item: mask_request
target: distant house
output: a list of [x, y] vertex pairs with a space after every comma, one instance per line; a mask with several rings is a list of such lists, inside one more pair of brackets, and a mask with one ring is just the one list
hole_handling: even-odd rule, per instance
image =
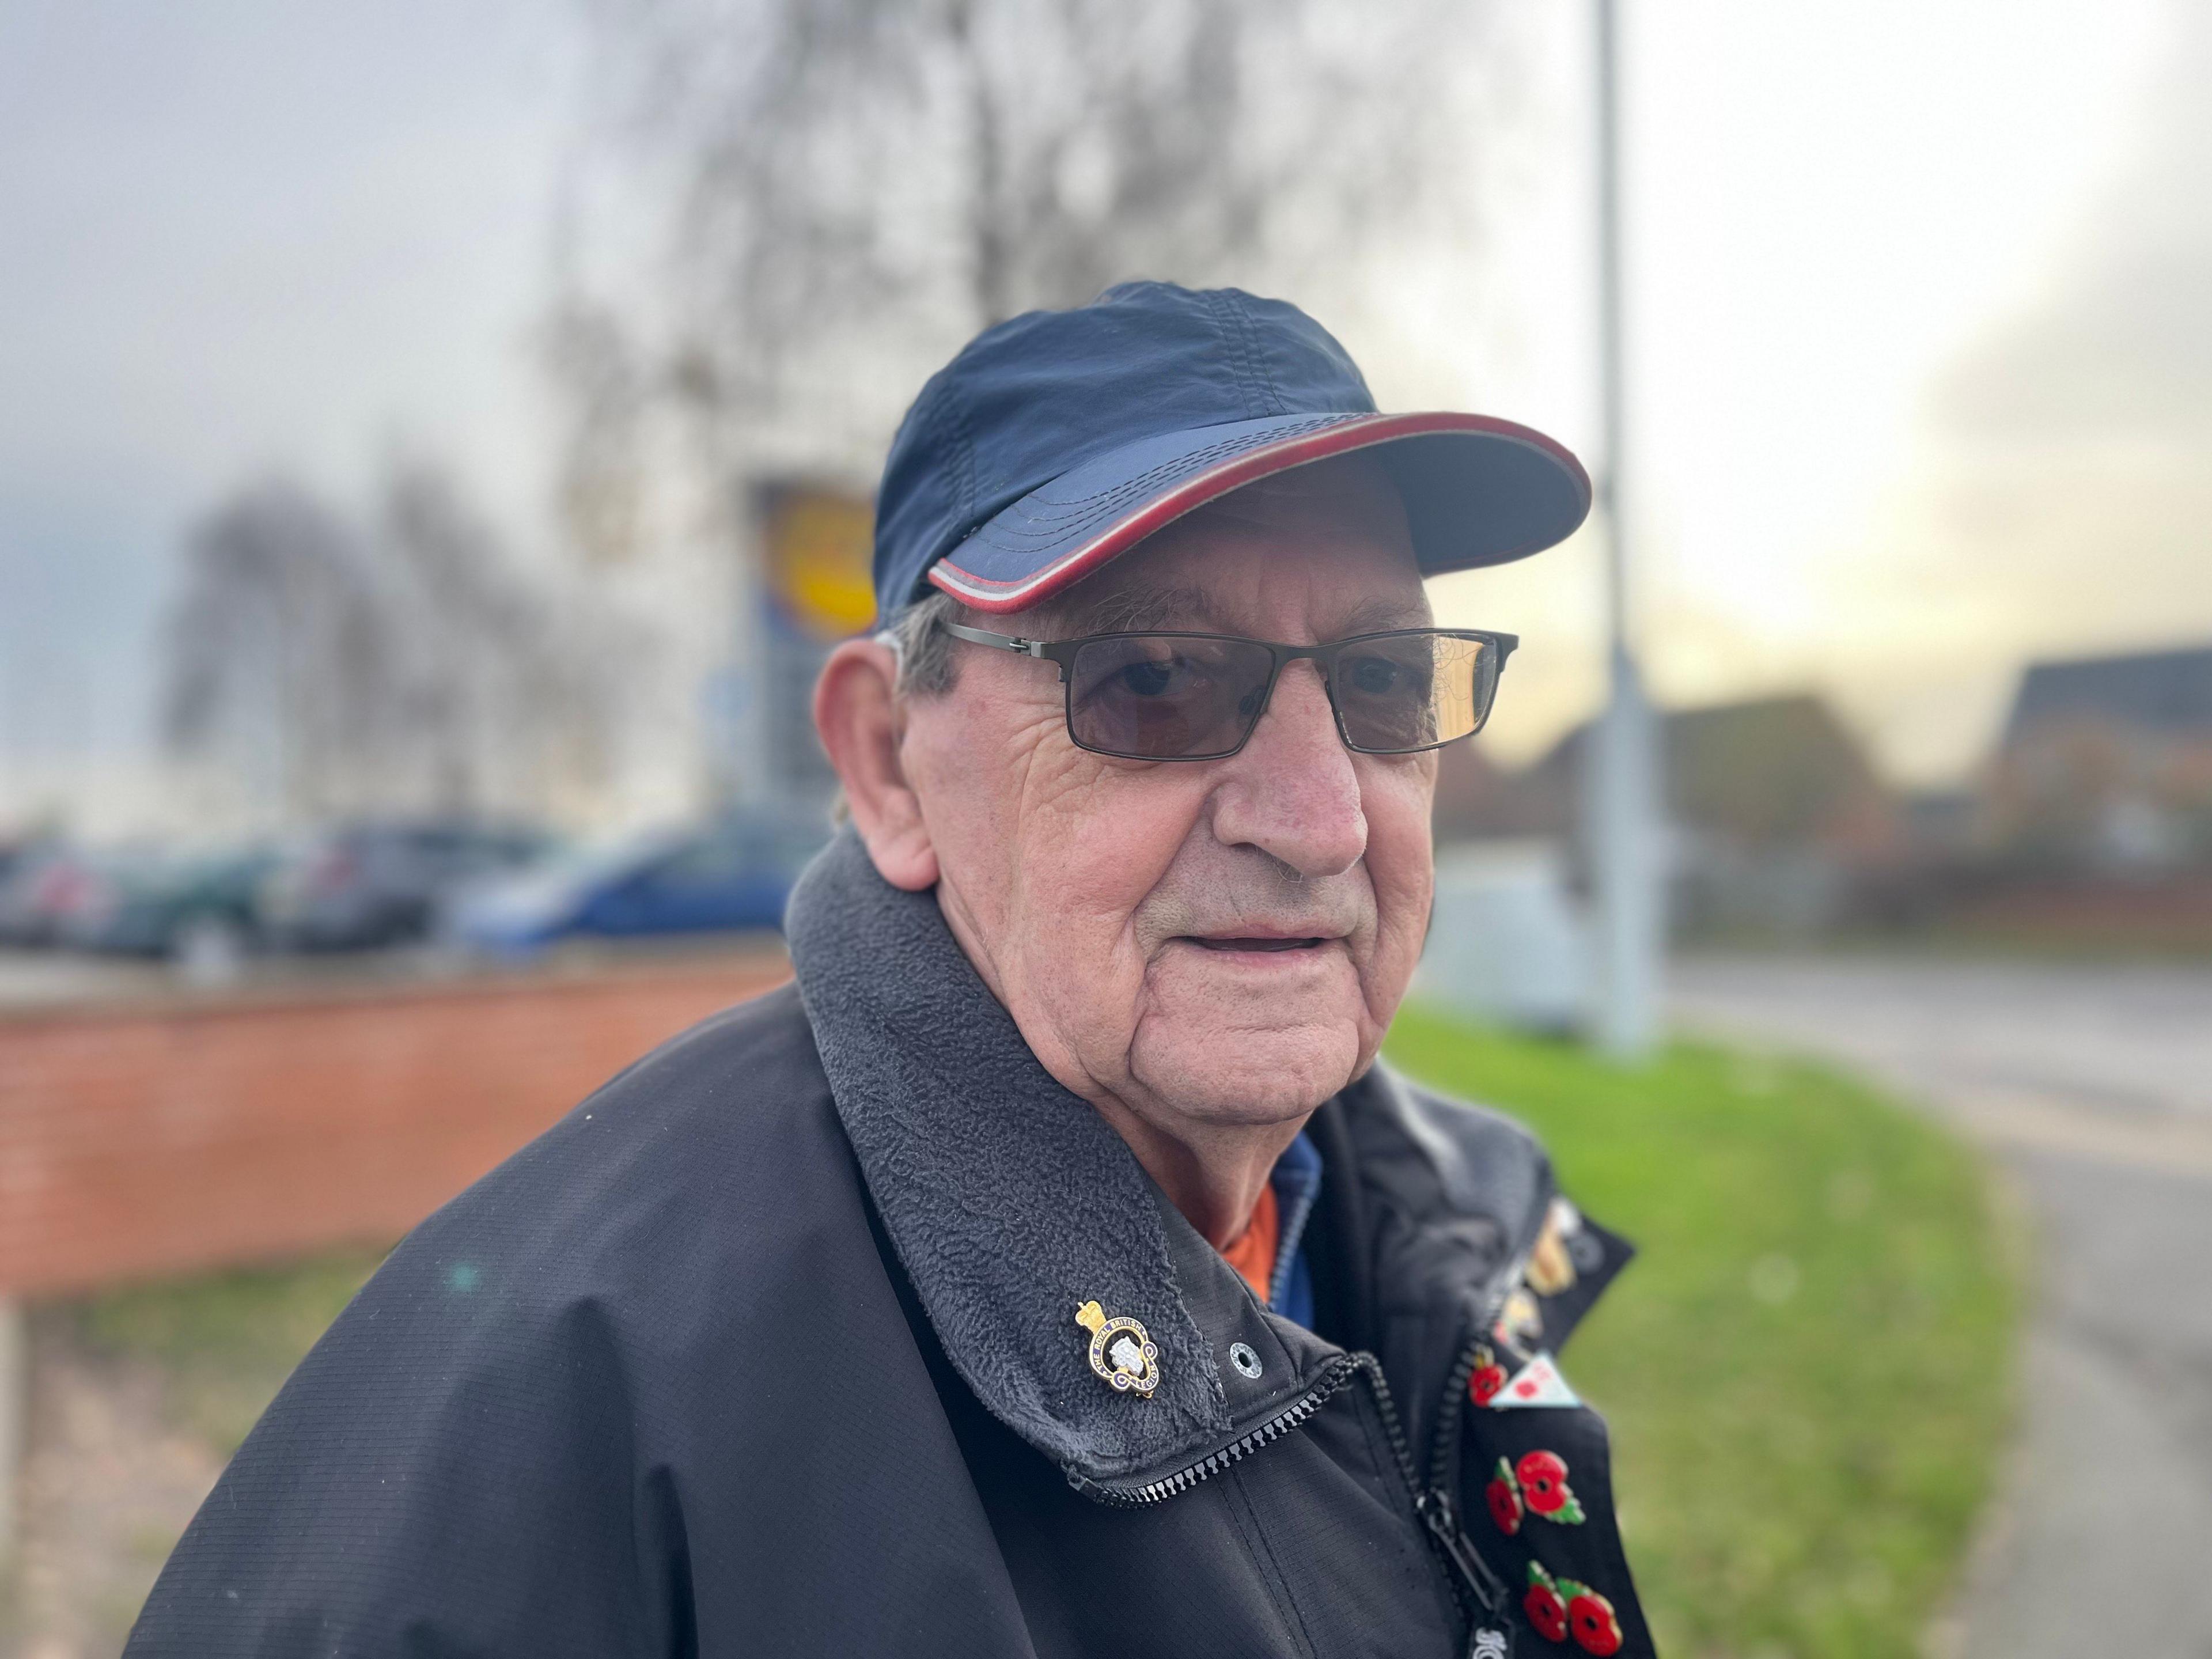
[[1664, 731], [1668, 804], [1676, 825], [1745, 850], [1812, 849], [1848, 865], [1888, 859], [1898, 851], [1902, 831], [1897, 805], [1873, 769], [1863, 749], [1825, 701], [1814, 694], [1796, 694], [1680, 711], [1666, 715]]
[[2043, 875], [2157, 875], [2212, 864], [2212, 646], [2034, 664], [2023, 678], [1985, 781], [1982, 842], [2002, 860], [2024, 872]]
[[1441, 751], [1433, 813], [1434, 834], [1438, 843], [1519, 838], [1561, 839], [1571, 831], [1572, 806], [1535, 768], [1516, 771], [1499, 766], [1475, 741], [1452, 744]]
[[2043, 731], [2088, 722], [2123, 728], [2148, 738], [2212, 743], [2212, 645], [2197, 647], [2033, 664], [2025, 672], [2005, 727], [2004, 744], [2009, 747]]
[[[1862, 746], [1821, 697], [1797, 693], [1667, 713], [1662, 716], [1666, 807], [1672, 830], [1674, 920], [1688, 931], [1810, 932], [1837, 921], [1865, 877], [1890, 866], [1902, 855], [1906, 833], [1899, 805], [1875, 773]], [[1539, 763], [1519, 773], [1504, 773], [1474, 753], [1456, 759], [1449, 750], [1439, 783], [1437, 823], [1439, 842], [1474, 837], [1537, 836], [1576, 841], [1589, 726], [1570, 731]]]
[[[1818, 695], [1794, 694], [1667, 712], [1661, 715], [1667, 808], [1676, 827], [1722, 836], [1747, 847], [1817, 844], [1846, 854], [1887, 854], [1899, 830], [1894, 806], [1857, 741]], [[1522, 787], [1558, 814], [1557, 829], [1571, 829], [1591, 727], [1586, 724], [1571, 730], [1527, 775]]]
[[1905, 839], [1902, 815], [1856, 739], [1822, 698], [1799, 693], [1676, 712], [1663, 722], [1667, 803], [1677, 840], [1672, 896], [1677, 931], [1691, 933], [1807, 935], [1828, 929], [1846, 918], [1872, 879], [1887, 872], [1902, 854]]

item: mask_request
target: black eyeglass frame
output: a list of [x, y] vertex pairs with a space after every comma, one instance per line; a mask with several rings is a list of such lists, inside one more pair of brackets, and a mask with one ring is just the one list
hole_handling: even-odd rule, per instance
[[[1385, 629], [1313, 646], [1298, 646], [1243, 636], [1180, 630], [1127, 630], [1048, 641], [1008, 635], [940, 620], [938, 625], [959, 640], [1055, 664], [1063, 689], [1064, 722], [1071, 742], [1085, 750], [1113, 757], [1159, 763], [1214, 761], [1233, 757], [1247, 744], [1271, 704], [1273, 692], [1285, 665], [1301, 659], [1316, 662], [1340, 740], [1352, 752], [1380, 755], [1423, 753], [1474, 735], [1484, 729], [1494, 704], [1498, 682], [1520, 638], [1515, 635], [1486, 630], [1425, 629]], [[1085, 742], [1077, 735], [1070, 668], [1081, 648], [1103, 642], [1133, 638], [1200, 640], [1260, 647], [1271, 653], [1272, 662], [1256, 708], [1234, 747], [1200, 754], [1158, 756], [1105, 748]], [[1346, 728], [1344, 712], [1336, 696], [1334, 670], [1337, 656], [1347, 648], [1376, 641], [1414, 635], [1449, 638], [1480, 642], [1496, 652], [1496, 662], [1473, 726], [1466, 733], [1406, 748], [1370, 748], [1354, 742]]]

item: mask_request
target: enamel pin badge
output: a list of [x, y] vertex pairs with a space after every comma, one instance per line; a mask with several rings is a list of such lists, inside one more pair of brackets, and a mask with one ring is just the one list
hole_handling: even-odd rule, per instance
[[1160, 1382], [1157, 1348], [1142, 1323], [1127, 1316], [1108, 1319], [1097, 1300], [1085, 1303], [1075, 1314], [1076, 1322], [1091, 1333], [1088, 1358], [1093, 1372], [1118, 1391], [1131, 1392], [1148, 1400]]

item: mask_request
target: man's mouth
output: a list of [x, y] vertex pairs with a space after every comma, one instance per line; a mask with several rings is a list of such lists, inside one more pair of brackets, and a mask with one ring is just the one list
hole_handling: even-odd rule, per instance
[[1278, 952], [1316, 949], [1329, 942], [1322, 937], [1207, 937], [1192, 936], [1189, 941], [1206, 949], [1219, 951]]

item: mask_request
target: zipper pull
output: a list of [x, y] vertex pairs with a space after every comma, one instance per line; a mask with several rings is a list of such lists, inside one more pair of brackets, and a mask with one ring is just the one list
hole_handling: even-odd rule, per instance
[[1486, 1616], [1476, 1621], [1469, 1652], [1484, 1659], [1506, 1659], [1514, 1646], [1507, 1588], [1474, 1549], [1458, 1524], [1449, 1492], [1431, 1489], [1416, 1500], [1416, 1510], [1449, 1562]]
[[[1449, 1494], [1439, 1491], [1432, 1509], [1431, 1530], [1443, 1527], [1437, 1534], [1447, 1553], [1485, 1610], [1470, 1622], [1466, 1659], [1511, 1659], [1517, 1647], [1516, 1622], [1510, 1611], [1510, 1597], [1457, 1525], [1455, 1510]], [[1485, 1583], [1492, 1588], [1486, 1593]]]
[[1484, 1612], [1470, 1624], [1467, 1659], [1511, 1659], [1516, 1645], [1516, 1632], [1504, 1588], [1458, 1528], [1449, 1494], [1437, 1490], [1423, 1495], [1415, 1506], [1443, 1553]]

